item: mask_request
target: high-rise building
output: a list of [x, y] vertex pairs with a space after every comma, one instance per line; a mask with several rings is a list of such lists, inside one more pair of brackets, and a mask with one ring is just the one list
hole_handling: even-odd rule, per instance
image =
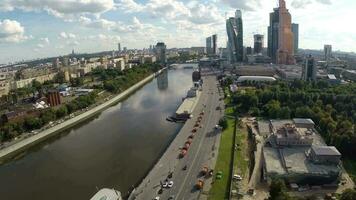
[[314, 58], [310, 55], [306, 58], [305, 64], [303, 68], [302, 75], [302, 79], [305, 81], [315, 81], [316, 79], [316, 73], [317, 69]]
[[295, 55], [298, 51], [299, 47], [299, 24], [293, 23], [292, 24], [292, 29], [294, 40], [294, 53]]
[[286, 7], [286, 5], [285, 0], [279, 0], [279, 33], [278, 37], [279, 41], [279, 47], [277, 53], [277, 64], [283, 64], [288, 65], [295, 64], [294, 51], [294, 42], [292, 29], [291, 20], [291, 15]]
[[207, 37], [206, 40], [206, 53], [209, 55], [211, 55], [213, 50], [212, 47], [212, 37]]
[[324, 45], [324, 55], [325, 61], [329, 61], [330, 57], [331, 59], [332, 53], [332, 45]]
[[121, 45], [122, 44], [118, 43], [118, 51], [120, 54], [121, 50]]
[[261, 54], [263, 49], [264, 39], [264, 35], [259, 34], [255, 34], [254, 37], [254, 53], [257, 54]]
[[55, 68], [59, 68], [59, 58], [55, 58], [53, 61], [52, 66]]
[[270, 24], [268, 28], [268, 55], [271, 59], [273, 63], [276, 63], [276, 56], [279, 45], [279, 41], [278, 37], [279, 33], [279, 8], [274, 8], [274, 10], [271, 14], [270, 12]]
[[212, 52], [213, 50], [212, 54], [214, 55], [218, 55], [217, 39], [217, 35], [215, 34], [213, 35], [212, 36]]
[[226, 27], [228, 38], [228, 44], [227, 46], [229, 53], [228, 59], [230, 63], [242, 62], [244, 57], [243, 52], [244, 52], [243, 43], [243, 27], [242, 14], [240, 10], [235, 11], [235, 17], [230, 17], [226, 22]]
[[166, 47], [165, 43], [161, 42], [158, 42], [155, 49], [156, 49], [156, 52], [157, 60], [160, 64], [165, 65], [167, 61], [166, 56]]
[[252, 53], [252, 47], [246, 47], [246, 55], [251, 55]]

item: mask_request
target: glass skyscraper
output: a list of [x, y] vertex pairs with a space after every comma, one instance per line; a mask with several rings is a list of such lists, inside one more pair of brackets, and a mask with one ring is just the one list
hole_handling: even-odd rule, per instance
[[230, 17], [226, 22], [226, 27], [228, 38], [228, 44], [227, 46], [229, 53], [228, 59], [230, 63], [242, 62], [243, 60], [243, 26], [242, 15], [240, 10], [236, 10], [235, 17]]

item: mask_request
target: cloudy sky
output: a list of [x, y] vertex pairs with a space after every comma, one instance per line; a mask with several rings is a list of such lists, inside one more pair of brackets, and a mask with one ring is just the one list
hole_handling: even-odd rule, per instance
[[[277, 0], [144, 0], [0, 0], [0, 63], [51, 56], [56, 56], [70, 53], [73, 49], [77, 52], [93, 52], [116, 49], [118, 42], [129, 48], [143, 48], [162, 40], [170, 47], [181, 47], [204, 46], [206, 37], [214, 33], [218, 34], [219, 46], [225, 46], [226, 42], [225, 23], [225, 18], [233, 15], [236, 9], [243, 10], [245, 46], [252, 45], [252, 34], [259, 33], [266, 34], [269, 21], [269, 13], [277, 4]], [[332, 44], [334, 49], [346, 51], [356, 51], [356, 26], [354, 20], [356, 16], [356, 0], [287, 0], [287, 5], [292, 15], [293, 23], [300, 23], [300, 48], [321, 49], [325, 43]]]

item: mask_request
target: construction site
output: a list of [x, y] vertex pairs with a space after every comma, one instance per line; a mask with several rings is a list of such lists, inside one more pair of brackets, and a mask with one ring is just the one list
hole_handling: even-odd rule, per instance
[[349, 188], [354, 188], [354, 183], [343, 168], [341, 160], [342, 156], [340, 152], [333, 146], [327, 146], [323, 139], [317, 131], [314, 122], [310, 119], [300, 119], [300, 118], [284, 120], [264, 120], [258, 121], [254, 118], [250, 118], [244, 120], [248, 130], [249, 146], [249, 155], [250, 157], [248, 177], [244, 181], [245, 183], [240, 185], [239, 193], [240, 199], [265, 199], [268, 195], [269, 185], [273, 179], [278, 178], [284, 180], [289, 189], [290, 195], [304, 197], [314, 195], [324, 198], [326, 194], [339, 193]]

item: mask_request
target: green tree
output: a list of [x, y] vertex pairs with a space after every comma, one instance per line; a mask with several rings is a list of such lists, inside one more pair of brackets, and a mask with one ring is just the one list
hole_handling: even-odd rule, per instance
[[58, 119], [63, 117], [67, 115], [68, 114], [68, 110], [66, 106], [62, 106], [56, 110], [56, 118]]
[[284, 181], [280, 179], [273, 179], [270, 188], [269, 196], [268, 200], [290, 200], [292, 199], [288, 194], [286, 191], [286, 187]]
[[351, 189], [349, 189], [345, 190], [342, 194], [341, 193], [340, 200], [356, 200], [356, 191]]

